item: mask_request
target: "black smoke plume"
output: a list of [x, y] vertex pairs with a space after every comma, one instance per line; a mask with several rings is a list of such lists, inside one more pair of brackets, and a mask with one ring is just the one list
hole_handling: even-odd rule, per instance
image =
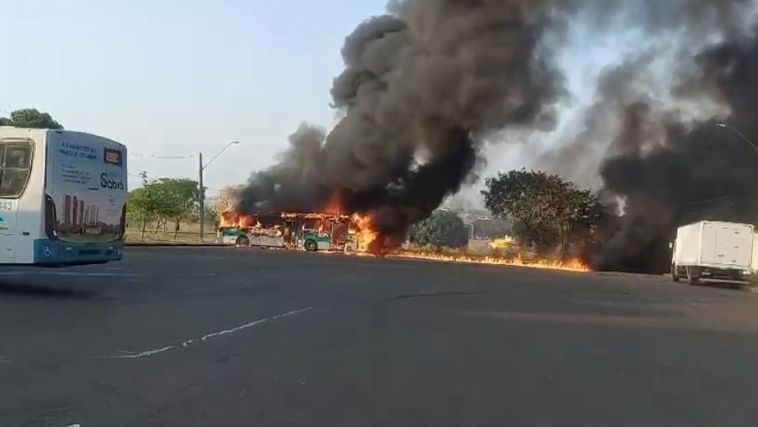
[[390, 245], [400, 239], [410, 224], [426, 217], [449, 195], [456, 192], [474, 168], [484, 139], [489, 133], [514, 125], [529, 127], [553, 123], [551, 105], [562, 95], [562, 78], [550, 63], [548, 51], [542, 42], [546, 30], [557, 26], [557, 16], [548, 0], [407, 0], [392, 3], [391, 13], [364, 21], [346, 40], [342, 53], [346, 68], [335, 80], [332, 88], [333, 106], [341, 110], [344, 116], [328, 135], [304, 125], [290, 140], [292, 146], [272, 168], [253, 175], [242, 193], [240, 209], [252, 213], [266, 211], [319, 211], [337, 194], [347, 212], [371, 213], [378, 229]]
[[[698, 71], [692, 79], [680, 88], [681, 97], [707, 95], [728, 108], [729, 114], [723, 119], [715, 117], [690, 124], [683, 122], [675, 115], [667, 115], [644, 102], [632, 103], [624, 109], [623, 130], [613, 146], [614, 155], [601, 164], [601, 173], [606, 190], [622, 198], [625, 208], [617, 227], [604, 237], [604, 244], [593, 260], [598, 268], [654, 272], [667, 270], [670, 257], [667, 244], [672, 240], [677, 226], [701, 220], [719, 220], [758, 224], [758, 149], [740, 135], [752, 141], [758, 140], [758, 38], [753, 36], [724, 42], [708, 48], [696, 57]], [[650, 145], [658, 129], [663, 129], [662, 143]], [[729, 128], [718, 126], [722, 119]]]

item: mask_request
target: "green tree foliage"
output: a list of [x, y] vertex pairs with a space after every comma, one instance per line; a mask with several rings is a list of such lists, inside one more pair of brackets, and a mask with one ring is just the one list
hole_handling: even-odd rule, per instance
[[158, 210], [159, 196], [155, 189], [153, 182], [148, 181], [146, 173], [142, 171], [141, 175], [143, 183], [142, 187], [132, 190], [129, 194], [127, 206], [127, 218], [130, 223], [140, 223], [141, 237], [143, 240], [148, 222], [155, 219]]
[[174, 222], [174, 238], [176, 240], [181, 221], [194, 212], [197, 205], [199, 193], [199, 187], [197, 182], [189, 179], [162, 179], [149, 181], [143, 171], [142, 176], [143, 182], [141, 187], [130, 192], [127, 212], [131, 222], [139, 222], [143, 240], [148, 222], [155, 221], [159, 226], [170, 220]]
[[159, 218], [165, 219], [172, 219], [174, 222], [174, 239], [176, 239], [180, 228], [181, 221], [194, 212], [199, 202], [199, 186], [197, 181], [186, 179], [161, 179], [151, 184], [158, 197], [159, 201], [156, 212]]
[[24, 128], [55, 129], [63, 129], [63, 126], [51, 117], [50, 114], [41, 112], [35, 109], [22, 109], [11, 112], [10, 118], [0, 117], [0, 126], [12, 126]]
[[513, 234], [523, 244], [534, 245], [540, 253], [558, 248], [564, 257], [572, 243], [583, 244], [589, 241], [607, 213], [594, 192], [577, 189], [573, 183], [563, 181], [560, 177], [540, 172], [521, 170], [499, 175], [486, 181], [486, 190], [482, 191], [487, 208], [496, 216], [510, 219], [513, 224]]
[[430, 245], [441, 247], [459, 248], [468, 245], [469, 230], [459, 216], [453, 212], [440, 210], [435, 212], [427, 219], [416, 224], [412, 227], [410, 239], [412, 243], [425, 246]]

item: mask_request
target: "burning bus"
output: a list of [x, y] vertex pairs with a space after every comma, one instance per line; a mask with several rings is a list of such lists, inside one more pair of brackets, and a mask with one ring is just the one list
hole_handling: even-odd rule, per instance
[[247, 215], [240, 215], [230, 211], [222, 212], [218, 235], [219, 243], [228, 245], [276, 248], [301, 249], [313, 252], [320, 251], [357, 251], [359, 246], [357, 240], [359, 232], [350, 216], [315, 213], [278, 213]]

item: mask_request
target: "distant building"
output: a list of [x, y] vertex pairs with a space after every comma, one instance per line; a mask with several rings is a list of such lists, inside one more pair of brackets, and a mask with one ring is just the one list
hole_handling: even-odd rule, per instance
[[79, 225], [79, 204], [78, 197], [74, 196], [73, 199], [72, 220], [71, 225], [75, 226]]
[[72, 199], [70, 195], [65, 195], [64, 198], [64, 216], [63, 221], [64, 225], [70, 225], [72, 220]]

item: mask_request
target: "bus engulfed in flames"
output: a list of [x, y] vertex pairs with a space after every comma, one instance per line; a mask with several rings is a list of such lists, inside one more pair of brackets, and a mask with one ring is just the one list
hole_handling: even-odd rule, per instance
[[[589, 272], [590, 269], [586, 263], [578, 259], [561, 260], [542, 258], [526, 257], [520, 254], [513, 256], [479, 255], [462, 252], [452, 252], [421, 250], [398, 246], [388, 247], [386, 241], [375, 228], [373, 217], [369, 214], [355, 213], [351, 215], [345, 215], [334, 198], [324, 213], [307, 213], [241, 214], [230, 210], [222, 213], [219, 218], [220, 230], [239, 230], [246, 244], [237, 244], [241, 246], [279, 246], [286, 249], [316, 251], [333, 253], [338, 252], [354, 255], [438, 261], [442, 262], [522, 267], [579, 272]], [[255, 236], [266, 236], [265, 244], [258, 244]], [[271, 244], [271, 238], [281, 237], [280, 244]]]

